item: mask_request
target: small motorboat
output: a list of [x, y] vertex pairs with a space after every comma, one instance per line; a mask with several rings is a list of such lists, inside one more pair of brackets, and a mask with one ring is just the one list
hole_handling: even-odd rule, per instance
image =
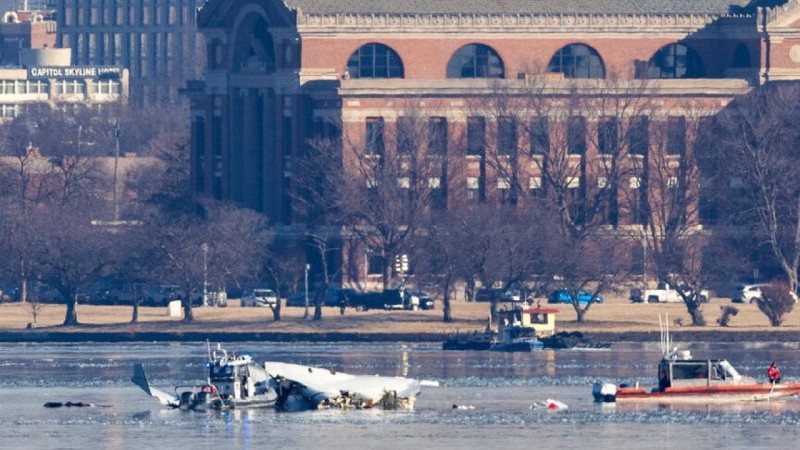
[[593, 384], [593, 396], [596, 402], [610, 403], [615, 402], [662, 403], [688, 403], [701, 404], [757, 401], [783, 398], [800, 394], [800, 383], [796, 382], [780, 383], [760, 382], [751, 377], [741, 375], [726, 359], [693, 359], [689, 350], [679, 350], [675, 347], [668, 351], [671, 346], [668, 330], [662, 332], [662, 358], [658, 364], [657, 387], [647, 388], [637, 386], [620, 385], [599, 381]]
[[741, 375], [726, 359], [692, 359], [688, 352], [681, 352], [682, 356], [665, 358], [658, 363], [658, 386], [649, 389], [637, 386], [615, 385], [611, 383], [596, 382], [593, 387], [593, 395], [596, 402], [709, 403], [755, 401], [774, 399], [800, 394], [800, 383], [782, 383], [760, 382], [750, 377]]
[[209, 359], [206, 365], [208, 371], [206, 382], [199, 385], [183, 385], [174, 387], [174, 394], [150, 385], [148, 381], [142, 363], [135, 364], [132, 381], [150, 395], [158, 400], [163, 405], [184, 410], [223, 410], [249, 408], [261, 408], [274, 407], [278, 397], [271, 380], [264, 367], [253, 362], [251, 357], [246, 355], [228, 355], [227, 351], [218, 346], [217, 350], [209, 352]]

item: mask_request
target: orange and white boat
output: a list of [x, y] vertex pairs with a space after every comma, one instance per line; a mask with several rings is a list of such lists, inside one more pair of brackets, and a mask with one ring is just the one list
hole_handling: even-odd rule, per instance
[[769, 382], [760, 382], [751, 377], [741, 375], [726, 359], [693, 359], [689, 351], [673, 349], [670, 353], [664, 350], [670, 347], [669, 334], [662, 329], [662, 358], [658, 365], [658, 385], [650, 388], [622, 385], [617, 386], [611, 383], [597, 382], [593, 385], [593, 395], [596, 402], [663, 403], [690, 403], [699, 404], [758, 401], [781, 398], [800, 394], [800, 383], [796, 382], [775, 383]]
[[658, 368], [658, 386], [649, 389], [637, 386], [628, 386], [597, 382], [593, 387], [593, 395], [596, 402], [681, 403], [709, 403], [759, 401], [791, 396], [800, 394], [800, 382], [781, 383], [759, 382], [751, 377], [741, 375], [726, 359], [715, 359], [700, 360], [688, 358], [684, 359], [673, 359], [665, 358], [660, 361]]

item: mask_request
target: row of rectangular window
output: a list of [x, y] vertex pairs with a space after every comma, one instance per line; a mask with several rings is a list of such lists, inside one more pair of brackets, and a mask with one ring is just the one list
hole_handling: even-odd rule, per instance
[[0, 104], [0, 118], [5, 119], [9, 119], [14, 118], [22, 114], [40, 114], [42, 109], [48, 107], [46, 103], [40, 103], [38, 102], [34, 103], [22, 103]]
[[[121, 89], [121, 85], [119, 81], [109, 80], [97, 80], [87, 84], [87, 83], [81, 80], [57, 80], [52, 83], [52, 92], [55, 94], [81, 94], [86, 92], [88, 84], [88, 90], [90, 94], [119, 94]], [[47, 81], [15, 80], [0, 80], [0, 95], [47, 94], [51, 89], [51, 83]]]
[[[448, 147], [448, 125], [445, 117], [429, 117], [424, 133], [417, 120], [409, 117], [397, 117], [396, 149], [399, 154], [409, 154], [414, 152], [420, 143], [427, 140], [428, 155], [445, 155]], [[497, 122], [497, 154], [510, 156], [517, 153], [519, 148], [519, 119], [502, 115]], [[625, 138], [628, 145], [628, 153], [634, 155], [645, 155], [650, 147], [649, 125], [651, 120], [646, 116], [637, 116], [632, 118]], [[612, 155], [618, 154], [621, 143], [619, 139], [620, 127], [619, 120], [615, 118], [602, 118], [598, 123], [598, 140], [597, 145], [599, 154]], [[484, 156], [487, 144], [487, 119], [481, 116], [472, 116], [467, 118], [467, 156]], [[545, 154], [550, 151], [550, 139], [549, 120], [545, 117], [537, 117], [530, 120], [528, 126], [529, 147], [528, 151], [530, 155]], [[567, 123], [566, 144], [569, 154], [582, 155], [586, 153], [588, 124], [585, 117], [577, 116], [569, 118]], [[686, 148], [686, 122], [684, 117], [669, 117], [667, 121], [667, 153], [671, 155], [684, 155]], [[383, 155], [385, 150], [385, 126], [383, 117], [367, 117], [366, 122], [366, 153], [372, 155]]]
[[100, 24], [113, 25], [171, 25], [193, 23], [192, 13], [194, 9], [188, 0], [183, 8], [173, 5], [166, 7], [159, 5], [144, 5], [144, 1], [137, 5], [133, 5], [126, 9], [121, 2], [116, 8], [111, 7], [99, 8], [97, 4], [89, 7], [83, 5], [74, 7], [67, 6], [64, 10], [64, 25], [69, 26], [84, 26]]
[[[480, 189], [482, 179], [479, 177], [466, 177], [466, 185], [468, 190]], [[576, 189], [581, 186], [580, 177], [573, 176], [565, 178], [565, 187], [569, 189]], [[529, 190], [535, 190], [542, 189], [542, 178], [538, 176], [531, 176], [529, 179]], [[502, 190], [506, 190], [511, 188], [511, 179], [508, 177], [497, 177], [497, 189]], [[642, 185], [642, 181], [641, 177], [635, 176], [628, 179], [628, 187], [633, 190], [640, 189]], [[404, 189], [411, 189], [411, 177], [397, 177], [397, 186]], [[441, 189], [441, 178], [437, 177], [429, 177], [427, 186], [431, 189]], [[599, 176], [597, 179], [597, 188], [601, 189], [605, 189], [609, 188], [608, 177]], [[667, 179], [667, 187], [672, 188], [677, 187], [678, 183], [678, 177], [672, 176]], [[373, 188], [377, 187], [377, 181], [373, 178], [367, 179], [367, 186]]]

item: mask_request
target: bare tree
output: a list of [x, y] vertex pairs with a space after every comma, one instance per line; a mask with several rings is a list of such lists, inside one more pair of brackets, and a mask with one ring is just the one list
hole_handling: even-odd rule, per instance
[[121, 280], [121, 292], [113, 292], [117, 300], [128, 300], [132, 308], [131, 323], [137, 323], [139, 316], [139, 308], [145, 296], [144, 287], [147, 283], [159, 279], [161, 270], [159, 251], [156, 245], [156, 240], [152, 239], [151, 229], [138, 221], [132, 221], [128, 223], [110, 225], [109, 230], [114, 241], [110, 263], [105, 276]]
[[[273, 281], [279, 300], [276, 305], [270, 305], [273, 311], [275, 320], [280, 320], [281, 303], [281, 299], [289, 292], [298, 292], [298, 285], [304, 274], [306, 261], [304, 252], [294, 246], [298, 242], [274, 242], [270, 248], [264, 269], [266, 274], [265, 277]], [[263, 278], [260, 274], [255, 277], [256, 279]], [[288, 292], [285, 289], [288, 288]]]
[[182, 303], [185, 322], [193, 321], [193, 299], [199, 296], [205, 282], [214, 282], [225, 285], [225, 281], [247, 272], [250, 264], [262, 264], [266, 259], [266, 251], [272, 236], [267, 227], [265, 217], [253, 211], [208, 201], [198, 206], [200, 213], [181, 212], [151, 218], [150, 231], [163, 263], [160, 272], [161, 276], [179, 285], [185, 294]]
[[[702, 293], [714, 276], [713, 262], [707, 258], [710, 236], [700, 227], [699, 214], [700, 171], [696, 159], [698, 130], [703, 122], [701, 109], [686, 105], [682, 116], [653, 115], [644, 126], [647, 130], [647, 150], [638, 180], [638, 189], [627, 191], [629, 195], [638, 195], [641, 206], [639, 216], [641, 220], [642, 234], [639, 238], [643, 243], [657, 279], [669, 281], [681, 296], [694, 325], [705, 325], [705, 319], [699, 306], [705, 300]], [[635, 204], [638, 199], [628, 198], [627, 204]]]
[[[446, 128], [432, 126], [419, 110], [409, 108], [401, 111], [394, 128], [383, 133], [374, 128], [367, 137], [367, 142], [347, 138], [345, 148], [347, 170], [354, 175], [345, 185], [347, 202], [343, 203], [345, 217], [355, 225], [352, 230], [366, 248], [380, 254], [385, 262], [393, 261], [396, 256], [406, 252], [410, 240], [419, 229], [420, 224], [429, 208], [445, 208], [444, 202], [448, 170]], [[392, 264], [384, 264], [383, 282], [385, 289], [392, 278]]]
[[491, 194], [491, 177], [497, 177], [495, 194], [500, 202], [513, 205], [546, 200], [561, 213], [564, 231], [575, 234], [586, 233], [599, 226], [616, 226], [625, 222], [626, 217], [620, 217], [618, 199], [623, 181], [636, 169], [640, 148], [631, 149], [631, 135], [641, 118], [647, 118], [653, 111], [652, 90], [646, 80], [623, 80], [614, 76], [601, 80], [565, 80], [547, 75], [540, 70], [533, 69], [538, 75], [527, 78], [524, 84], [499, 82], [492, 87], [492, 95], [471, 100], [468, 114], [487, 120], [485, 149], [478, 152], [482, 183]]
[[[309, 275], [306, 268], [314, 270], [311, 274], [317, 274], [319, 281], [313, 301], [314, 311], [312, 320], [319, 321], [323, 319], [323, 309], [326, 293], [333, 279], [341, 275], [343, 268], [341, 260], [336, 260], [337, 255], [341, 255], [343, 240], [342, 226], [346, 221], [346, 209], [344, 205], [349, 201], [346, 186], [349, 178], [344, 172], [344, 164], [340, 140], [342, 129], [341, 122], [329, 120], [320, 124], [315, 137], [307, 142], [305, 153], [297, 158], [296, 165], [298, 185], [301, 186], [295, 198], [295, 208], [304, 225], [302, 244], [306, 258], [299, 267], [300, 271], [297, 275]], [[317, 264], [311, 265], [312, 259]]]
[[421, 232], [416, 235], [411, 256], [418, 263], [415, 267], [417, 282], [438, 287], [443, 298], [442, 318], [445, 323], [453, 321], [452, 306], [453, 288], [456, 281], [461, 281], [474, 289], [476, 278], [485, 279], [485, 270], [493, 234], [491, 225], [481, 219], [490, 217], [487, 208], [473, 207], [462, 209], [451, 209], [435, 215], [430, 215]]
[[[523, 85], [498, 81], [493, 95], [472, 101], [469, 114], [489, 119], [485, 150], [480, 156], [480, 176], [489, 197], [494, 185], [498, 186], [494, 195], [499, 202], [528, 211], [531, 217], [542, 217], [548, 220], [537, 220], [538, 231], [546, 236], [547, 244], [533, 253], [540, 256], [529, 257], [528, 263], [547, 260], [550, 267], [538, 267], [539, 280], [557, 276], [562, 288], [572, 291], [578, 320], [583, 320], [590, 304], [583, 306], [578, 303], [578, 290], [587, 289], [596, 294], [619, 287], [630, 272], [630, 246], [619, 239], [626, 234], [615, 231], [618, 227], [627, 227], [632, 218], [628, 205], [620, 201], [625, 184], [642, 165], [641, 160], [646, 152], [639, 147], [631, 148], [631, 136], [640, 118], [649, 116], [653, 109], [648, 83], [643, 80], [622, 80], [613, 76], [603, 80], [565, 80], [541, 74], [529, 77]], [[606, 256], [614, 254], [613, 264], [607, 264]], [[498, 264], [488, 264], [492, 270], [497, 270]], [[490, 181], [491, 176], [497, 177], [496, 183]], [[552, 246], [560, 242], [561, 249]]]
[[31, 272], [60, 293], [67, 306], [63, 325], [79, 325], [76, 307], [78, 294], [98, 279], [109, 261], [113, 242], [108, 233], [93, 226], [90, 205], [69, 204], [64, 206], [54, 206], [46, 210], [38, 210], [28, 216], [31, 221], [33, 232], [26, 243], [31, 249], [30, 256]]
[[762, 287], [762, 297], [757, 300], [757, 305], [760, 311], [766, 315], [773, 327], [778, 327], [783, 323], [785, 316], [792, 311], [797, 301], [797, 297], [794, 292], [789, 290], [787, 285], [776, 284]]
[[35, 328], [37, 325], [37, 319], [44, 309], [49, 305], [36, 299], [34, 299], [26, 303], [26, 306], [31, 314], [32, 322], [28, 324], [28, 328]]
[[454, 282], [458, 280], [458, 259], [460, 255], [455, 251], [461, 243], [459, 238], [462, 230], [456, 218], [449, 212], [437, 216], [430, 222], [425, 225], [425, 231], [417, 235], [415, 250], [412, 254], [417, 262], [416, 268], [418, 276], [418, 281], [434, 284], [440, 287], [443, 302], [442, 309], [442, 322], [449, 322], [453, 321], [452, 310], [452, 293]]
[[208, 283], [222, 286], [233, 284], [235, 280], [250, 276], [254, 271], [263, 272], [265, 262], [269, 253], [269, 248], [275, 236], [265, 216], [254, 211], [229, 204], [207, 200], [203, 204], [205, 212], [209, 250], [207, 258], [208, 270]]
[[[520, 291], [521, 301], [526, 301], [529, 289], [534, 292], [541, 290], [551, 255], [548, 249], [558, 231], [557, 222], [548, 217], [545, 211], [529, 204], [527, 208], [521, 209], [505, 206], [490, 209], [491, 220], [485, 225], [492, 228], [491, 237], [492, 241], [485, 269], [485, 277], [494, 285], [500, 284], [502, 291], [514, 289]], [[494, 320], [497, 315], [497, 298], [491, 302], [491, 313]]]
[[11, 121], [0, 125], [0, 147], [4, 155], [0, 168], [3, 190], [2, 194], [14, 212], [15, 219], [9, 228], [9, 242], [14, 244], [7, 254], [12, 259], [17, 280], [20, 284], [23, 300], [27, 297], [27, 283], [30, 273], [30, 249], [20, 245], [29, 233], [29, 216], [35, 208], [47, 210], [61, 211], [65, 205], [91, 205], [93, 219], [101, 219], [107, 216], [103, 212], [111, 190], [108, 185], [108, 177], [98, 157], [107, 154], [109, 141], [102, 127], [105, 117], [100, 110], [90, 107], [77, 106], [73, 108], [48, 107], [40, 108], [34, 113], [21, 115]]
[[333, 279], [339, 276], [343, 265], [339, 262], [334, 262], [336, 257], [341, 254], [341, 248], [331, 239], [327, 235], [316, 235], [308, 233], [307, 238], [307, 246], [314, 249], [314, 254], [319, 256], [318, 262], [320, 266], [319, 274], [321, 275], [318, 283], [314, 300], [314, 309], [313, 320], [316, 321], [322, 320], [322, 311], [326, 298], [326, 294], [331, 284]]
[[[407, 246], [429, 209], [444, 210], [449, 173], [447, 124], [444, 118], [428, 118], [435, 108], [422, 111], [418, 101], [410, 100], [386, 113], [395, 118], [393, 122], [381, 117], [372, 118], [368, 121], [366, 133], [354, 132], [331, 123], [330, 127], [336, 130], [332, 138], [312, 140], [309, 144], [309, 164], [301, 164], [307, 168], [319, 167], [320, 158], [328, 162], [327, 170], [341, 167], [341, 173], [317, 176], [315, 182], [305, 184], [307, 191], [302, 194], [309, 204], [317, 205], [314, 211], [330, 215], [323, 222], [316, 221], [310, 229], [315, 236], [321, 233], [313, 229], [321, 223], [349, 224], [346, 233], [356, 236], [362, 247], [382, 256], [384, 261], [392, 261], [397, 254], [408, 253]], [[391, 264], [383, 264], [383, 282], [385, 288], [393, 277]], [[331, 162], [332, 153], [339, 159]], [[314, 173], [313, 169], [305, 172]]]
[[[748, 235], [771, 254], [773, 260], [783, 273], [791, 293], [797, 290], [800, 261], [800, 176], [800, 157], [796, 150], [796, 143], [800, 137], [796, 126], [800, 104], [800, 89], [796, 85], [769, 84], [733, 101], [717, 116], [703, 140], [703, 170], [713, 182], [714, 189], [710, 189], [705, 193], [715, 196], [718, 213], [725, 222], [745, 229]], [[753, 248], [746, 243], [742, 247]]]

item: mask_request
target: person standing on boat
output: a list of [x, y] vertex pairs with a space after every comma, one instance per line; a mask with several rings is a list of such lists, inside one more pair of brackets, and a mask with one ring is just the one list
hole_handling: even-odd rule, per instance
[[779, 383], [781, 379], [780, 370], [774, 361], [772, 361], [768, 369], [768, 377], [771, 383], [774, 384]]

